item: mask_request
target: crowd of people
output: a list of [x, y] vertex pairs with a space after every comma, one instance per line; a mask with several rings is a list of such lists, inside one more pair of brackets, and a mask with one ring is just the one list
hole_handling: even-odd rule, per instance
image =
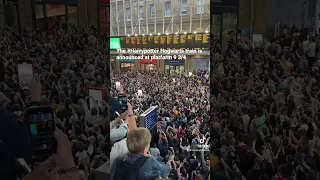
[[[111, 179], [117, 180], [117, 169], [122, 168], [118, 159], [132, 163], [132, 154], [136, 154], [133, 149], [142, 144], [143, 139], [147, 139], [152, 136], [149, 140], [145, 140], [144, 144], [150, 143], [142, 148], [148, 152], [141, 153], [148, 157], [151, 157], [159, 163], [152, 163], [147, 161], [141, 166], [137, 179], [145, 180], [161, 178], [169, 178], [175, 180], [205, 180], [210, 179], [209, 159], [210, 121], [210, 112], [209, 72], [200, 72], [191, 76], [183, 74], [173, 74], [163, 73], [156, 71], [139, 72], [134, 70], [128, 71], [112, 71], [111, 76], [111, 96], [116, 99], [119, 94], [126, 94], [128, 101], [128, 112], [115, 118], [111, 123], [111, 129], [110, 136], [112, 147], [110, 156], [111, 166]], [[139, 125], [139, 121], [129, 121], [124, 117], [129, 113], [138, 116], [153, 106], [158, 106], [158, 122], [154, 128], [147, 130]], [[122, 84], [120, 89], [115, 86], [118, 81]], [[123, 118], [125, 121], [118, 120]], [[144, 132], [144, 136], [140, 135]]]
[[211, 179], [229, 179], [266, 180], [270, 179], [279, 180], [309, 179], [316, 180], [320, 178], [319, 149], [320, 145], [319, 136], [319, 104], [319, 83], [320, 79], [319, 62], [320, 35], [305, 32], [293, 27], [292, 29], [284, 28], [282, 34], [272, 40], [266, 39], [262, 42], [254, 44], [240, 36], [236, 40], [232, 39], [225, 44], [221, 44], [216, 38], [213, 42], [212, 53], [211, 82], [211, 162]]
[[[80, 180], [94, 179], [94, 169], [98, 167], [109, 159], [110, 148], [109, 143], [109, 133], [105, 123], [108, 115], [105, 101], [101, 107], [94, 101], [94, 105], [90, 108], [89, 101], [89, 87], [108, 89], [109, 70], [107, 53], [108, 49], [107, 41], [98, 30], [91, 28], [88, 32], [66, 25], [58, 20], [51, 29], [47, 31], [39, 30], [32, 30], [26, 27], [20, 32], [14, 30], [7, 26], [1, 26], [0, 31], [0, 58], [4, 65], [4, 79], [0, 84], [0, 106], [15, 114], [20, 120], [23, 116], [23, 112], [29, 105], [30, 101], [37, 101], [44, 105], [49, 105], [53, 107], [55, 121], [56, 125], [63, 133], [67, 135], [72, 147], [72, 153], [76, 166], [79, 170]], [[38, 85], [36, 89], [29, 89], [29, 91], [22, 91], [19, 87], [18, 70], [17, 65], [20, 60], [33, 62], [34, 79], [38, 79]], [[38, 99], [34, 99], [31, 95], [35, 91], [40, 94]], [[17, 139], [15, 143], [21, 142]], [[23, 157], [27, 159], [31, 157]]]

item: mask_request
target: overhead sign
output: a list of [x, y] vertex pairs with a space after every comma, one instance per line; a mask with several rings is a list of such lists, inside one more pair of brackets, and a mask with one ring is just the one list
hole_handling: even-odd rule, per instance
[[110, 49], [114, 50], [118, 49], [122, 49], [121, 48], [120, 38], [110, 38]]
[[210, 41], [210, 34], [208, 33], [201, 33], [195, 34], [191, 33], [189, 34], [182, 34], [178, 35], [174, 34], [166, 35], [159, 35], [161, 36], [156, 35], [152, 36], [148, 35], [144, 36], [122, 37], [120, 37], [120, 43], [122, 48], [125, 49], [160, 49], [158, 48], [167, 49], [183, 49], [187, 48], [192, 49], [196, 49], [209, 50], [210, 44], [209, 39]]

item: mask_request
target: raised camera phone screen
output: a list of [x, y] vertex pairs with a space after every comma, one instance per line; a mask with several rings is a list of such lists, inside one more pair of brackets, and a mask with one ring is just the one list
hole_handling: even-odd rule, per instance
[[29, 115], [30, 129], [32, 137], [33, 136], [37, 136], [41, 135], [52, 134], [54, 131], [54, 125], [52, 113], [41, 113], [37, 114], [33, 114]]
[[125, 96], [119, 96], [118, 99], [119, 104], [122, 105], [126, 105], [127, 103], [127, 97]]

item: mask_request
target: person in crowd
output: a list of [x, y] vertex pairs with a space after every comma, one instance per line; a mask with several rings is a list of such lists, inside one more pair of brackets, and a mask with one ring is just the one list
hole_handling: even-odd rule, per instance
[[[164, 178], [168, 177], [170, 173], [170, 169], [166, 166], [158, 161], [151, 155], [149, 151], [151, 140], [151, 134], [148, 129], [139, 127], [129, 132], [127, 139], [127, 146], [129, 152], [126, 157], [122, 158], [121, 157], [116, 160], [113, 165], [110, 173], [111, 179], [142, 179], [155, 179], [160, 177]], [[133, 171], [127, 171], [131, 169]]]
[[[210, 113], [209, 72], [200, 71], [191, 76], [187, 74], [163, 73], [154, 71], [142, 72], [121, 70], [121, 71], [111, 71], [111, 85], [120, 81], [121, 85], [119, 89], [115, 87], [111, 86], [111, 96], [116, 97], [120, 94], [126, 94], [129, 104], [128, 112], [118, 117], [124, 121], [121, 121], [116, 118], [112, 119], [111, 125], [119, 127], [128, 121], [128, 137], [120, 138], [114, 141], [112, 147], [110, 156], [111, 166], [113, 173], [117, 171], [118, 165], [117, 159], [125, 159], [132, 156], [128, 144], [129, 134], [140, 126], [140, 120], [133, 117], [138, 116], [153, 106], [158, 106], [158, 116], [157, 123], [153, 128], [148, 130], [152, 133], [152, 138], [148, 148], [150, 155], [160, 163], [166, 165], [169, 169], [169, 175], [160, 177], [176, 180], [192, 178], [203, 179], [208, 179], [210, 174], [209, 165], [209, 160], [210, 118]], [[159, 177], [148, 177], [144, 178], [140, 171], [141, 179], [155, 179]], [[135, 116], [129, 116], [123, 117], [127, 114], [133, 114]], [[129, 123], [127, 118], [133, 118]], [[110, 177], [114, 178], [114, 174]], [[139, 168], [144, 169], [144, 166]], [[134, 163], [130, 160], [131, 164]]]
[[211, 179], [245, 179], [249, 180], [276, 179], [319, 179], [319, 115], [320, 102], [319, 87], [320, 75], [316, 61], [319, 50], [320, 34], [307, 34], [295, 27], [291, 29], [286, 28], [281, 35], [271, 40], [266, 39], [262, 42], [254, 44], [240, 36], [236, 42], [231, 40], [223, 44], [216, 39], [213, 41], [211, 71], [211, 120], [210, 127], [212, 133], [210, 137], [211, 157]]
[[[58, 161], [54, 157], [41, 164], [36, 168], [26, 168], [30, 175], [24, 178], [33, 180], [44, 179], [42, 175], [59, 174], [61, 179], [70, 172], [70, 178], [80, 179], [74, 173], [88, 178], [99, 166], [109, 160], [110, 147], [109, 140], [109, 130], [106, 125], [108, 114], [107, 99], [98, 102], [89, 95], [89, 88], [107, 90], [109, 79], [108, 51], [107, 40], [102, 33], [93, 28], [83, 31], [67, 24], [59, 18], [51, 22], [52, 28], [46, 31], [37, 29], [33, 30], [25, 27], [19, 32], [5, 25], [0, 24], [0, 51], [1, 73], [3, 77], [0, 83], [0, 87], [1, 121], [1, 130], [0, 134], [1, 146], [1, 157], [8, 158], [8, 161], [1, 161], [1, 168], [0, 179], [7, 179], [16, 175], [12, 167], [16, 159], [24, 159], [27, 166], [31, 159], [30, 142], [25, 128], [22, 124], [24, 109], [34, 105], [49, 105], [53, 107], [55, 124], [67, 138], [70, 145], [70, 154], [64, 150], [68, 159]], [[36, 85], [30, 84], [24, 74], [17, 67], [21, 60], [26, 60], [32, 63]], [[52, 164], [61, 164], [63, 170], [70, 168], [67, 173], [57, 173], [59, 171], [45, 172], [52, 169]], [[29, 89], [29, 91], [21, 91], [20, 84]], [[8, 155], [3, 151], [12, 152], [12, 155]]]

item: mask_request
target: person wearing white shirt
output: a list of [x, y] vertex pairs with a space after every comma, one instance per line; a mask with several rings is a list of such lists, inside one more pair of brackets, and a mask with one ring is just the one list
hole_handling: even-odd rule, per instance
[[312, 38], [314, 37], [310, 38], [310, 43], [307, 48], [306, 51], [307, 56], [308, 60], [308, 64], [309, 68], [312, 68], [315, 60], [316, 52], [316, 44], [314, 38]]
[[118, 157], [124, 157], [129, 151], [128, 152], [127, 142], [126, 144], [127, 139], [125, 138], [118, 142], [113, 145], [110, 153], [110, 167], [114, 166], [113, 165], [113, 164]]

